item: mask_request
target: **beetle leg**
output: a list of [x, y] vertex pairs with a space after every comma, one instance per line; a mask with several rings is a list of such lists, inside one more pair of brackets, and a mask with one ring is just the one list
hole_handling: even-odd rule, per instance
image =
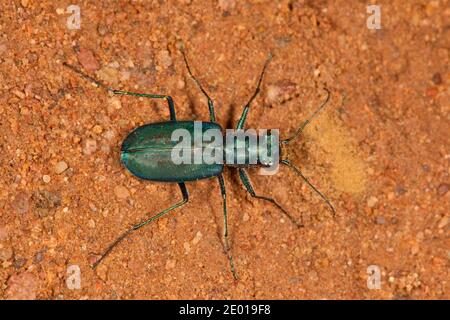
[[120, 236], [113, 242], [96, 262], [91, 267], [95, 269], [98, 265], [112, 250], [116, 246], [126, 237], [131, 233], [148, 224], [149, 223], [154, 221], [173, 210], [183, 205], [188, 202], [189, 198], [188, 192], [185, 183], [178, 183], [183, 197], [183, 200], [166, 209], [146, 220], [140, 223], [135, 225]]
[[223, 234], [226, 253], [227, 253], [230, 265], [231, 271], [235, 280], [237, 280], [237, 277], [231, 252], [230, 249], [228, 237], [227, 211], [226, 194], [226, 190], [224, 181], [223, 176], [221, 173], [218, 177], [221, 192], [223, 200], [223, 209], [224, 225]]
[[164, 99], [167, 101], [170, 113], [170, 120], [172, 121], [176, 121], [176, 116], [175, 109], [172, 97], [166, 95], [152, 94], [138, 93], [126, 91], [111, 89], [107, 89], [110, 91], [114, 93], [114, 94], [123, 95], [127, 95], [139, 97], [153, 98], [156, 99]]
[[289, 160], [286, 159], [281, 161], [281, 163], [287, 166], [293, 170], [297, 175], [301, 177], [306, 184], [315, 192], [316, 192], [328, 206], [332, 213], [333, 217], [335, 217], [336, 213], [334, 206], [331, 203], [328, 198], [313, 185], [303, 174], [299, 168], [289, 161]]
[[184, 50], [181, 50], [185, 63], [187, 69], [190, 76], [194, 81], [199, 88], [206, 97], [207, 98], [210, 116], [210, 121], [212, 122], [216, 122], [214, 106], [212, 99], [211, 99], [206, 91], [198, 80], [193, 74], [190, 67], [185, 54]]
[[279, 204], [273, 198], [262, 196], [257, 195], [254, 190], [252, 185], [246, 172], [243, 168], [239, 168], [239, 175], [241, 180], [245, 187], [252, 197], [263, 200], [268, 201], [272, 203], [280, 209], [292, 223], [298, 227], [303, 227], [303, 223], [301, 223], [296, 220]]
[[267, 67], [272, 57], [270, 54], [269, 56], [265, 63], [262, 71], [259, 78], [255, 91], [245, 106], [240, 119], [239, 119], [236, 130], [243, 129], [247, 116], [247, 115], [249, 111], [250, 105], [256, 97], [260, 91], [260, 89], [261, 83], [265, 73]]
[[86, 74], [77, 68], [63, 61], [63, 65], [69, 68], [84, 78], [94, 83], [98, 86], [107, 90], [115, 94], [122, 95], [129, 95], [138, 97], [142, 97], [160, 99], [165, 99], [168, 103], [170, 114], [170, 121], [176, 121], [176, 115], [173, 100], [170, 96], [165, 95], [153, 94], [148, 94], [131, 92], [127, 91], [117, 90], [109, 87], [100, 81], [87, 74]]

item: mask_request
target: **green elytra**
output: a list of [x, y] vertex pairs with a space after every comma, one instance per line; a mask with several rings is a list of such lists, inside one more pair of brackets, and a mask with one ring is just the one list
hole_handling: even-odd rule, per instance
[[[177, 129], [184, 129], [193, 134], [193, 127], [194, 121], [177, 121], [173, 99], [167, 95], [139, 93], [112, 89], [71, 65], [63, 62], [64, 65], [95, 84], [115, 94], [166, 100], [169, 108], [170, 116], [170, 121], [146, 124], [133, 130], [122, 143], [121, 152], [121, 161], [132, 174], [142, 179], [178, 184], [182, 195], [182, 200], [145, 220], [133, 226], [122, 234], [112, 243], [92, 266], [94, 268], [129, 234], [154, 221], [189, 202], [189, 194], [184, 182], [217, 177], [223, 201], [223, 235], [225, 251], [227, 255], [233, 277], [237, 278], [228, 238], [226, 190], [222, 172], [224, 166], [229, 166], [226, 162], [222, 164], [188, 164], [176, 165], [170, 161], [170, 147], [173, 146], [172, 132]], [[275, 199], [256, 194], [245, 169], [251, 166], [255, 168], [256, 164], [244, 163], [239, 165], [233, 164], [232, 166], [237, 168], [241, 181], [252, 197], [270, 202], [274, 205], [297, 227], [303, 227], [303, 224], [294, 219]], [[181, 50], [188, 73], [206, 98], [208, 103], [210, 122], [202, 122], [203, 130], [213, 129], [222, 130], [216, 119], [213, 101], [192, 72], [183, 49]], [[255, 91], [245, 106], [235, 130], [243, 129], [252, 103], [260, 91], [260, 87], [269, 62], [273, 56], [269, 55], [260, 74]], [[336, 211], [330, 202], [302, 173], [298, 167], [285, 158], [280, 157], [279, 162], [291, 169], [307, 183], [326, 203], [334, 215]], [[330, 97], [330, 90], [323, 88], [327, 93], [326, 99], [319, 107], [296, 131], [293, 135], [286, 139], [281, 141], [281, 148], [283, 148], [300, 135], [304, 129], [327, 103]], [[259, 162], [256, 166], [265, 166]]]

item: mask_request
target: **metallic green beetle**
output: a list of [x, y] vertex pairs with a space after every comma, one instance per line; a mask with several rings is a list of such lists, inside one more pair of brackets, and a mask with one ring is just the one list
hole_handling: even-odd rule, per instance
[[[93, 265], [93, 269], [110, 253], [113, 248], [132, 232], [157, 219], [188, 202], [189, 197], [185, 182], [217, 177], [223, 200], [223, 215], [224, 223], [223, 234], [225, 248], [233, 277], [237, 278], [228, 240], [226, 192], [222, 171], [225, 165], [238, 168], [240, 179], [252, 197], [270, 202], [280, 209], [298, 228], [304, 226], [295, 220], [280, 204], [273, 199], [268, 197], [257, 195], [251, 184], [245, 169], [249, 167], [264, 167], [268, 165], [267, 158], [263, 160], [260, 156], [260, 149], [246, 146], [245, 155], [252, 154], [256, 155], [256, 164], [250, 163], [247, 156], [238, 165], [235, 161], [209, 164], [176, 164], [172, 161], [171, 154], [176, 142], [172, 138], [173, 130], [182, 129], [194, 134], [194, 121], [177, 121], [174, 104], [172, 98], [166, 95], [137, 93], [112, 89], [71, 65], [63, 63], [68, 67], [85, 78], [115, 94], [167, 100], [170, 114], [170, 121], [146, 124], [133, 130], [122, 143], [121, 152], [121, 162], [133, 175], [146, 180], [173, 183], [178, 183], [182, 196], [181, 201], [143, 221], [133, 226], [116, 239]], [[314, 113], [304, 122], [290, 138], [281, 141], [278, 162], [289, 167], [307, 183], [326, 203], [335, 215], [335, 210], [329, 201], [317, 188], [312, 185], [296, 166], [287, 159], [287, 154], [284, 154], [285, 146], [300, 135], [305, 127], [329, 101], [330, 95], [329, 90], [325, 88], [327, 95], [326, 99]], [[184, 61], [190, 76], [207, 99], [209, 110], [210, 122], [202, 122], [202, 133], [210, 129], [224, 131], [216, 121], [213, 101], [192, 73], [185, 54], [182, 49]], [[273, 56], [269, 56], [260, 75], [255, 91], [244, 108], [236, 129], [239, 130], [243, 129], [251, 104], [259, 93], [262, 80], [269, 62]], [[235, 143], [223, 146], [225, 155], [231, 149], [235, 150], [239, 147]], [[269, 163], [273, 160], [269, 154]], [[207, 147], [201, 144], [201, 148]]]

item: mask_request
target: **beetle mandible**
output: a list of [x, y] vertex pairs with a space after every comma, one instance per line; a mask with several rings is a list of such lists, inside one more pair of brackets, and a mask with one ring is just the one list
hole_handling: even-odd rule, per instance
[[[124, 95], [167, 100], [171, 120], [165, 122], [151, 123], [135, 128], [122, 142], [120, 159], [123, 164], [131, 173], [139, 178], [152, 181], [172, 183], [177, 183], [181, 192], [182, 200], [164, 210], [133, 226], [122, 234], [112, 243], [92, 266], [94, 268], [126, 237], [131, 233], [167, 214], [171, 211], [182, 206], [188, 202], [189, 196], [185, 182], [217, 177], [223, 201], [223, 237], [225, 250], [233, 277], [237, 278], [228, 238], [226, 192], [223, 174], [224, 166], [236, 167], [243, 184], [252, 197], [270, 202], [274, 205], [297, 227], [303, 227], [303, 224], [294, 219], [275, 199], [256, 194], [245, 169], [251, 167], [267, 167], [267, 161], [261, 161], [259, 146], [245, 146], [245, 153], [256, 155], [257, 164], [249, 163], [249, 157], [244, 157], [243, 163], [232, 163], [224, 157], [223, 163], [207, 164], [176, 164], [171, 161], [171, 150], [174, 146], [171, 133], [178, 129], [182, 129], [194, 134], [194, 121], [177, 121], [173, 99], [169, 95], [138, 93], [113, 89], [71, 65], [63, 61], [63, 65], [69, 68], [86, 79], [116, 95]], [[319, 112], [323, 109], [330, 99], [330, 90], [324, 88], [327, 94], [326, 99], [298, 129], [288, 138], [280, 141], [279, 149], [279, 163], [289, 167], [311, 188], [325, 201], [334, 216], [336, 211], [330, 202], [303, 174], [298, 167], [290, 161], [284, 151], [289, 143], [301, 135], [304, 129]], [[209, 111], [210, 122], [202, 122], [203, 134], [206, 130], [213, 129], [223, 131], [216, 119], [213, 101], [192, 72], [184, 50], [180, 48], [188, 73], [207, 100]], [[235, 130], [243, 130], [252, 103], [260, 91], [261, 84], [272, 55], [269, 55], [260, 74], [255, 91], [246, 104], [237, 125]], [[231, 149], [237, 149], [236, 141], [231, 145], [223, 146], [225, 155]]]

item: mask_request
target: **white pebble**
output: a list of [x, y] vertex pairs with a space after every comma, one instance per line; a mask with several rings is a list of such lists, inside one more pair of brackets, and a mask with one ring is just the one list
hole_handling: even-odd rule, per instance
[[192, 244], [195, 245], [198, 243], [199, 243], [203, 236], [201, 232], [202, 231], [198, 231], [195, 236], [193, 240], [192, 239]]
[[66, 162], [65, 161], [61, 161], [57, 163], [54, 169], [54, 170], [56, 174], [60, 174], [64, 172], [66, 169], [67, 171], [68, 166]]

